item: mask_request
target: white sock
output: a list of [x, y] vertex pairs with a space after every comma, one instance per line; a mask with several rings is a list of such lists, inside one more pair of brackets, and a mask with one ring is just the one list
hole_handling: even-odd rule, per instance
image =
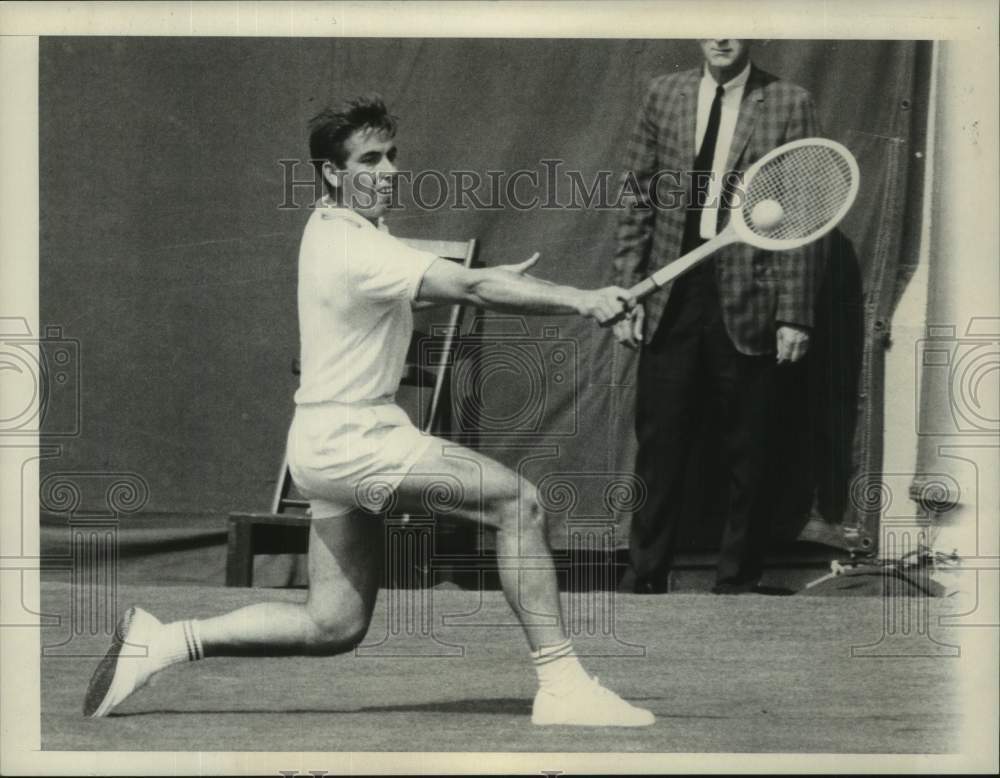
[[194, 620], [183, 620], [164, 625], [157, 634], [150, 647], [150, 658], [154, 663], [156, 671], [177, 663], [187, 661], [194, 661], [204, 658], [204, 652], [201, 641], [199, 621]]
[[534, 666], [538, 677], [540, 689], [558, 694], [562, 694], [576, 685], [589, 681], [589, 677], [576, 656], [570, 639], [558, 645], [546, 647], [531, 652]]

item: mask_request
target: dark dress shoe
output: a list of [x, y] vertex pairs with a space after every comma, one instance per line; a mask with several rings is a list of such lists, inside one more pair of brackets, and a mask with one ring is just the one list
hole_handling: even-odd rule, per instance
[[668, 589], [666, 582], [661, 583], [657, 583], [647, 579], [637, 579], [634, 586], [633, 592], [636, 594], [663, 594], [667, 593]]
[[618, 584], [617, 591], [624, 594], [663, 594], [668, 592], [667, 575], [658, 575], [652, 578], [637, 576], [630, 567], [625, 573]]

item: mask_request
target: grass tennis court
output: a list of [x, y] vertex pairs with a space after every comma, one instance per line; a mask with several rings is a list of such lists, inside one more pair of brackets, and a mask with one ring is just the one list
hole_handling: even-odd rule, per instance
[[[850, 645], [874, 643], [882, 635], [883, 603], [880, 598], [771, 597], [686, 594], [659, 596], [615, 595], [615, 635], [629, 644], [623, 654], [645, 647], [645, 656], [588, 656], [584, 664], [612, 688], [655, 712], [658, 720], [651, 728], [631, 730], [537, 728], [528, 721], [535, 682], [524, 639], [500, 593], [451, 590], [393, 591], [381, 594], [364, 656], [348, 655], [330, 658], [214, 659], [168, 668], [106, 720], [86, 720], [79, 714], [86, 684], [108, 641], [103, 634], [76, 638], [42, 657], [41, 734], [45, 750], [674, 752], [943, 753], [957, 751], [961, 721], [954, 694], [955, 661], [944, 658], [850, 658]], [[118, 593], [119, 613], [134, 601], [165, 621], [185, 616], [205, 616], [267, 598], [301, 599], [305, 591], [184, 587], [121, 586]], [[373, 645], [386, 635], [386, 605], [416, 595], [433, 605], [434, 634], [443, 645], [464, 646], [464, 656], [387, 656], [394, 644]], [[69, 615], [72, 591], [68, 584], [49, 581], [41, 587], [44, 613]], [[43, 645], [61, 644], [68, 631], [65, 623], [43, 629]], [[580, 653], [616, 645], [614, 640], [577, 638]], [[931, 615], [952, 610], [947, 600], [931, 601]], [[935, 628], [935, 638], [948, 638], [948, 630]], [[444, 623], [459, 613], [463, 625]]]

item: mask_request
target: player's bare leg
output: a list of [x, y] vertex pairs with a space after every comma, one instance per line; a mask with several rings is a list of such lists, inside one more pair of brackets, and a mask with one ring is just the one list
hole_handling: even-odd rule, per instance
[[450, 518], [484, 524], [496, 531], [498, 568], [505, 596], [523, 626], [532, 651], [567, 640], [562, 626], [556, 576], [545, 536], [544, 514], [538, 504], [533, 486], [496, 462], [473, 451], [455, 445], [434, 443], [397, 488], [395, 511], [400, 513], [425, 514], [429, 511], [428, 496], [436, 492], [459, 490], [455, 500], [447, 500]]
[[[335, 654], [350, 650], [363, 639], [369, 624], [383, 570], [383, 525], [380, 518], [360, 511], [346, 516], [314, 520], [311, 531], [309, 560], [310, 588], [306, 603], [259, 603], [213, 618], [162, 624], [142, 609], [131, 608], [123, 618], [114, 643], [94, 675], [84, 704], [85, 716], [105, 716], [154, 674], [171, 664], [214, 656], [262, 656], [296, 654]], [[498, 564], [505, 595], [525, 630], [541, 685], [532, 711], [535, 724], [642, 726], [653, 722], [652, 715], [625, 702], [590, 678], [579, 664], [563, 626], [557, 583], [545, 535], [545, 518], [533, 486], [499, 464], [479, 454], [436, 441], [397, 489], [398, 510], [423, 511], [428, 487], [437, 480], [459, 489], [452, 516], [487, 525], [496, 531]], [[126, 656], [123, 647], [145, 648], [144, 656]]]
[[311, 528], [309, 554], [309, 593], [306, 603], [266, 602], [252, 605], [212, 618], [163, 624], [141, 608], [131, 607], [120, 622], [110, 650], [93, 675], [84, 703], [84, 716], [104, 717], [157, 672], [173, 664], [213, 656], [264, 656], [314, 654], [331, 655], [351, 650], [363, 639], [368, 627], [381, 580], [383, 560], [383, 524], [379, 517], [358, 512], [345, 516], [314, 520]]
[[556, 575], [546, 536], [546, 519], [534, 486], [502, 465], [473, 451], [437, 439], [397, 488], [397, 511], [424, 514], [428, 511], [427, 498], [436, 482], [445, 490], [459, 488], [455, 500], [448, 500], [449, 516], [486, 525], [496, 531], [497, 564], [505, 597], [524, 628], [539, 679], [539, 690], [533, 705], [533, 723], [546, 725], [643, 726], [654, 723], [653, 714], [631, 705], [592, 679], [580, 665], [564, 627]]
[[368, 628], [381, 580], [383, 560], [383, 523], [380, 517], [359, 511], [345, 516], [315, 519], [311, 524], [309, 550], [309, 593], [306, 603], [265, 602], [248, 606], [226, 614], [198, 622], [205, 656], [308, 654], [332, 655], [353, 649], [363, 638]]

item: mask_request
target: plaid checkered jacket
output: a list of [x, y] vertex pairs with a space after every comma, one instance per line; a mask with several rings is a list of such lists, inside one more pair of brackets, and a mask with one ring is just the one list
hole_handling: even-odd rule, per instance
[[[628, 144], [625, 171], [625, 192], [634, 195], [631, 205], [624, 209], [618, 227], [615, 263], [617, 284], [626, 288], [680, 257], [685, 220], [685, 198], [663, 196], [662, 181], [676, 182], [678, 174], [685, 183], [675, 190], [687, 192], [687, 176], [694, 164], [698, 88], [702, 69], [655, 77], [649, 87]], [[777, 321], [812, 327], [817, 287], [823, 270], [817, 244], [786, 252], [766, 252], [738, 242], [715, 253], [715, 268], [724, 323], [736, 348], [747, 355], [774, 352]], [[727, 170], [743, 172], [759, 158], [785, 142], [818, 134], [810, 93], [753, 66], [746, 85], [727, 162]], [[645, 340], [648, 344], [658, 326], [673, 286], [669, 284], [646, 300]], [[659, 179], [656, 198], [650, 198], [650, 183]]]

